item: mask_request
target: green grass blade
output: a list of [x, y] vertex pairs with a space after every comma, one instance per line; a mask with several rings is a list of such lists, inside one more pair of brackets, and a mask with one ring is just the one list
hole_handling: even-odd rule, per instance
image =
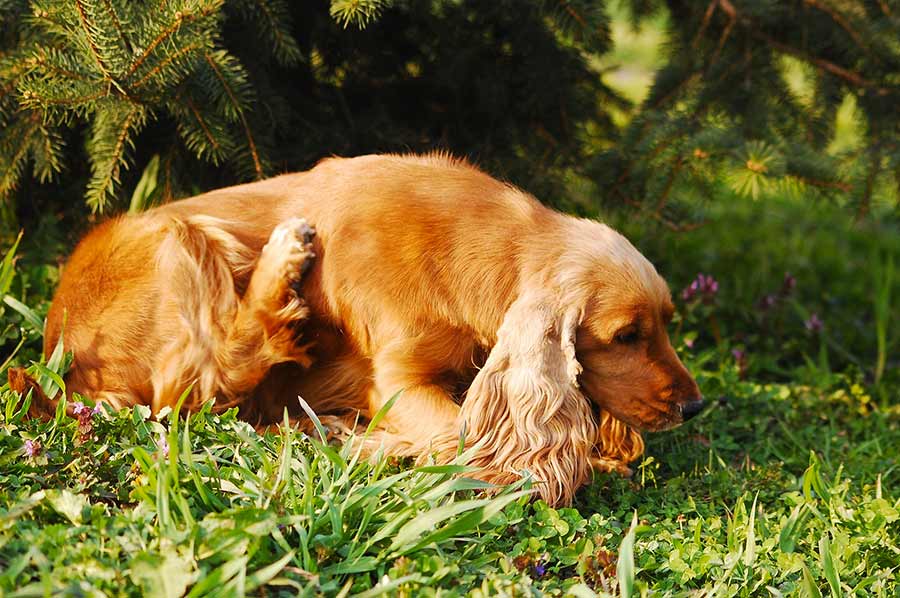
[[779, 547], [782, 552], [788, 553], [792, 553], [801, 534], [804, 528], [804, 525], [810, 514], [805, 504], [800, 504], [794, 508], [784, 525], [779, 535]]
[[30, 308], [10, 295], [5, 295], [3, 298], [3, 302], [9, 306], [23, 317], [37, 334], [41, 334], [43, 331], [44, 324], [42, 319]]
[[820, 558], [823, 571], [831, 591], [832, 598], [840, 598], [842, 595], [840, 584], [839, 574], [834, 561], [829, 540], [826, 533], [820, 538], [818, 546]]
[[621, 598], [629, 598], [633, 595], [635, 578], [634, 549], [635, 535], [638, 522], [637, 511], [635, 511], [633, 517], [631, 525], [626, 535], [620, 545], [619, 550], [616, 572], [618, 583], [619, 593]]
[[322, 443], [327, 443], [327, 431], [311, 407], [299, 394], [297, 398], [303, 410], [310, 418], [313, 423]]
[[814, 580], [807, 566], [804, 564], [802, 568], [803, 573], [801, 587], [802, 593], [808, 598], [822, 598], [822, 594]]
[[291, 551], [286, 554], [278, 560], [267, 566], [262, 568], [247, 576], [245, 583], [245, 590], [250, 591], [266, 584], [280, 572], [284, 569], [284, 568], [294, 557], [295, 552]]
[[743, 561], [744, 565], [749, 568], [752, 567], [756, 559], [755, 518], [758, 496], [758, 491], [752, 505], [748, 521], [745, 546], [744, 550]]
[[23, 236], [23, 231], [19, 231], [18, 235], [10, 248], [6, 253], [0, 263], [0, 295], [4, 295], [8, 292], [15, 274], [15, 260], [16, 252]]
[[129, 206], [128, 213], [133, 214], [141, 212], [151, 206], [154, 198], [157, 194], [159, 165], [160, 163], [160, 156], [156, 153], [148, 162], [132, 194]]
[[365, 435], [368, 436], [368, 434], [376, 428], [394, 405], [402, 393], [402, 389], [395, 394], [375, 413], [366, 429]]
[[52, 398], [56, 397], [60, 392], [65, 395], [65, 383], [62, 377], [56, 372], [44, 365], [33, 361], [31, 368], [38, 374], [37, 378], [38, 382], [46, 396]]

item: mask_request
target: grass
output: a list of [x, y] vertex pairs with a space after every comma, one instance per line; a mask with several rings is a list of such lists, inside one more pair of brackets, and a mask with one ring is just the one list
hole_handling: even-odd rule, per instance
[[[154, 421], [144, 407], [116, 412], [86, 409], [74, 418], [61, 409], [46, 423], [24, 418], [26, 398], [0, 388], [0, 596], [93, 595], [516, 596], [900, 596], [900, 495], [897, 491], [900, 417], [896, 330], [899, 236], [891, 223], [848, 224], [838, 209], [781, 201], [724, 200], [714, 203], [711, 224], [687, 236], [632, 223], [619, 223], [673, 284], [680, 313], [672, 336], [713, 407], [679, 430], [648, 436], [648, 451], [630, 479], [604, 474], [580, 492], [572, 508], [553, 509], [522, 494], [525, 486], [485, 494], [483, 484], [467, 479], [463, 456], [453, 465], [419, 467], [385, 458], [370, 463], [359, 458], [353, 442], [338, 447], [286, 427], [261, 436], [230, 413], [166, 414]], [[5, 347], [21, 346], [12, 363], [35, 359], [39, 324], [56, 271], [38, 262], [13, 270], [11, 258], [0, 270], [5, 293], [16, 301], [1, 304]], [[679, 292], [700, 271], [716, 276], [721, 288], [710, 303], [682, 301]], [[768, 293], [778, 294], [775, 308], [762, 313], [757, 301]], [[813, 311], [826, 323], [819, 333], [803, 327]], [[779, 295], [786, 269], [796, 278], [796, 288]]]
[[[444, 595], [615, 594], [633, 582], [634, 594], [726, 596], [780, 595], [893, 596], [900, 590], [896, 581], [900, 550], [900, 506], [895, 493], [900, 442], [900, 409], [874, 411], [861, 386], [838, 385], [828, 392], [809, 387], [740, 381], [735, 366], [697, 375], [708, 397], [729, 393], [696, 422], [677, 431], [650, 437], [647, 455], [631, 480], [604, 475], [579, 494], [575, 508], [552, 509], [512, 488], [493, 498], [483, 494], [462, 465], [407, 468], [384, 458], [372, 464], [359, 460], [351, 442], [338, 448], [285, 428], [262, 437], [231, 414], [213, 415], [207, 409], [182, 420], [170, 414], [154, 422], [145, 408], [88, 415], [88, 426], [61, 412], [48, 424], [22, 419], [23, 402], [10, 392], [4, 392], [0, 452], [0, 591], [11, 596], [74, 595], [370, 595]], [[26, 439], [41, 445], [32, 456], [26, 456]], [[631, 540], [622, 543], [633, 517], [638, 517]]]

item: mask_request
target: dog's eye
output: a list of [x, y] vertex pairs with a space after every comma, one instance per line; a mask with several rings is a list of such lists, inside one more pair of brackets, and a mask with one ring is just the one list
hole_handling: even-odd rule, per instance
[[639, 337], [639, 332], [635, 329], [630, 329], [618, 333], [615, 337], [615, 342], [622, 344], [633, 344], [638, 341]]

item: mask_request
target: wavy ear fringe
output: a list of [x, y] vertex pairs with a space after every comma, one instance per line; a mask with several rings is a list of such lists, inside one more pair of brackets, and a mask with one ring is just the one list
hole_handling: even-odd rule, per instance
[[594, 451], [593, 464], [595, 469], [601, 471], [614, 471], [626, 475], [632, 475], [628, 464], [641, 456], [644, 451], [644, 441], [639, 431], [615, 418], [605, 410], [600, 410], [600, 419]]
[[582, 367], [575, 361], [574, 334], [580, 315], [573, 311], [563, 313], [554, 297], [543, 294], [528, 294], [516, 301], [507, 314], [498, 334], [498, 341], [470, 388], [461, 409], [460, 424], [466, 427], [466, 446], [478, 446], [470, 463], [486, 469], [480, 476], [494, 483], [509, 483], [527, 469], [536, 479], [536, 491], [551, 505], [570, 503], [577, 489], [591, 478], [591, 455], [599, 432], [588, 401], [578, 389], [577, 377]]

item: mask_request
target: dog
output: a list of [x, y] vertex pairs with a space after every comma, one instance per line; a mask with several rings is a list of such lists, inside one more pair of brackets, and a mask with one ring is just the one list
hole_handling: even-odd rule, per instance
[[465, 161], [441, 154], [381, 155], [326, 159], [308, 171], [222, 189], [103, 223], [81, 240], [66, 266], [47, 318], [44, 353], [50, 354], [61, 335], [65, 349], [75, 354], [65, 388], [116, 408], [142, 403], [156, 412], [173, 404], [192, 383], [189, 407], [216, 396], [216, 408], [240, 406], [241, 415], [260, 425], [280, 421], [285, 408], [299, 417], [298, 395], [318, 414], [370, 418], [395, 396], [395, 402], [369, 440], [390, 454], [447, 462], [456, 456], [462, 434], [483, 479], [503, 485], [530, 471], [538, 494], [552, 505], [569, 503], [595, 469], [623, 471], [644, 450], [640, 432], [670, 429], [697, 414], [704, 405], [697, 385], [672, 348], [665, 328], [674, 312], [669, 289], [654, 267], [622, 236], [602, 223], [558, 213], [510, 184], [496, 180]]

